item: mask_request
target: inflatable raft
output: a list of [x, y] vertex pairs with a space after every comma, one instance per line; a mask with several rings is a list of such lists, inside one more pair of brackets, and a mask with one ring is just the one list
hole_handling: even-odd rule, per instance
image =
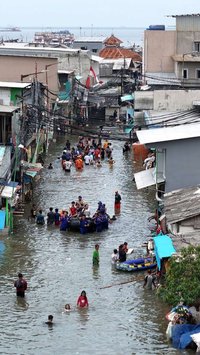
[[116, 263], [116, 269], [119, 270], [123, 271], [132, 272], [141, 271], [155, 268], [157, 265], [156, 261], [152, 260], [152, 258], [137, 258], [139, 259], [128, 260], [124, 262], [121, 263], [119, 262]]
[[[68, 229], [69, 231], [80, 232], [80, 220], [77, 218], [72, 218], [70, 222], [69, 223], [69, 227]], [[87, 221], [89, 225], [89, 227], [87, 227], [87, 232], [90, 233], [95, 231], [96, 230], [96, 226], [93, 220], [91, 219], [87, 219]]]

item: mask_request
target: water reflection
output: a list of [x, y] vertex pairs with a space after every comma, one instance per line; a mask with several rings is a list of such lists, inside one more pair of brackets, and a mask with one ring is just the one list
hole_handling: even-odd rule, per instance
[[85, 329], [85, 327], [87, 323], [89, 320], [89, 310], [87, 309], [82, 308], [84, 309], [77, 309], [77, 310], [79, 317], [80, 325], [80, 329]]
[[29, 306], [29, 304], [26, 300], [26, 298], [20, 297], [16, 297], [16, 301], [15, 306], [16, 310], [21, 310], [19, 311], [24, 310], [28, 310]]
[[93, 268], [93, 279], [99, 279], [100, 275], [99, 270], [99, 265], [93, 265], [92, 270]]

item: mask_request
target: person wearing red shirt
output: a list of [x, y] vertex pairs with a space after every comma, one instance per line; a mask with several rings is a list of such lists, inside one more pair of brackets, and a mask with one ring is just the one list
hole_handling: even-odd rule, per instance
[[16, 289], [16, 295], [19, 297], [24, 297], [25, 295], [25, 291], [27, 288], [27, 281], [24, 279], [22, 274], [20, 273], [18, 273], [18, 279], [14, 282], [14, 286]]
[[72, 201], [71, 206], [69, 210], [71, 218], [72, 217], [78, 216], [77, 215], [77, 210], [75, 206], [75, 203], [76, 202]]
[[86, 294], [86, 292], [84, 291], [82, 291], [80, 296], [79, 297], [77, 301], [77, 306], [80, 308], [87, 308], [89, 306], [88, 301]]

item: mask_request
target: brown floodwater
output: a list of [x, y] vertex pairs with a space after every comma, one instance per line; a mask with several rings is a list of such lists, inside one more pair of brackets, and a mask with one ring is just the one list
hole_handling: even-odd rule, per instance
[[[1, 329], [0, 354], [41, 355], [54, 354], [58, 355], [73, 354], [82, 355], [163, 354], [178, 354], [179, 352], [171, 347], [166, 338], [165, 334], [167, 323], [164, 316], [170, 308], [158, 299], [154, 291], [148, 292], [142, 288], [144, 273], [128, 274], [114, 270], [110, 267], [112, 250], [125, 241], [135, 250], [134, 256], [139, 256], [145, 252], [141, 246], [149, 232], [147, 219], [154, 210], [154, 190], [137, 190], [133, 180], [134, 165], [132, 153], [126, 156], [122, 154], [123, 142], [113, 142], [113, 155], [115, 162], [113, 169], [104, 161], [100, 169], [87, 165], [82, 172], [77, 172], [73, 167], [71, 173], [67, 175], [61, 168], [60, 162], [57, 158], [61, 153], [67, 137], [59, 139], [57, 143], [51, 146], [45, 165], [52, 161], [54, 170], [44, 168], [35, 189], [34, 200], [38, 208], [42, 208], [45, 214], [50, 206], [61, 209], [69, 207], [70, 203], [80, 195], [89, 203], [92, 213], [96, 210], [98, 201], [105, 201], [109, 215], [114, 215], [114, 194], [117, 189], [122, 197], [121, 214], [106, 232], [83, 235], [72, 232], [60, 232], [57, 227], [38, 226], [27, 218], [31, 207], [27, 204], [24, 218], [16, 217], [14, 234], [4, 239], [5, 249], [0, 258], [0, 293]], [[17, 300], [12, 282], [20, 270], [28, 281], [28, 288], [25, 299]], [[89, 302], [89, 309], [82, 311], [76, 310], [76, 301], [82, 289], [86, 290]], [[100, 243], [100, 268], [92, 268], [92, 253], [96, 243]], [[45, 323], [49, 314], [53, 314], [55, 324], [50, 329]], [[65, 303], [70, 303], [72, 308], [71, 313], [63, 314]], [[133, 282], [104, 289], [100, 287], [117, 284], [129, 280]], [[72, 142], [76, 142], [76, 138], [69, 137]]]

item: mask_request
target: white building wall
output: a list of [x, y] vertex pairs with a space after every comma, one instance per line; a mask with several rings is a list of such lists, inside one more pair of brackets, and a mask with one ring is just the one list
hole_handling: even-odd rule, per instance
[[153, 91], [148, 91], [144, 92], [138, 91], [135, 92], [135, 110], [144, 110], [165, 111], [172, 112], [193, 109], [193, 101], [200, 101], [200, 90], [155, 90]]
[[10, 93], [10, 89], [6, 89], [0, 88], [0, 104], [3, 105], [10, 105], [10, 98], [11, 94]]
[[170, 112], [188, 110], [193, 108], [193, 101], [198, 100], [196, 101], [200, 100], [200, 90], [155, 90], [154, 93], [154, 110], [157, 111], [172, 111]]

